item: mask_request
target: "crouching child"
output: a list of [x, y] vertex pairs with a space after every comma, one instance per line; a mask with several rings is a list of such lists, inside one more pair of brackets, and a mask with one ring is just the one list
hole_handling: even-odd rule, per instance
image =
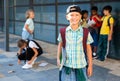
[[38, 56], [40, 56], [43, 52], [41, 47], [36, 41], [32, 40], [28, 41], [21, 39], [20, 39], [17, 44], [17, 45], [19, 48], [17, 55], [18, 57], [18, 64], [20, 64], [22, 59], [23, 60], [25, 61], [25, 65], [21, 67], [24, 69], [27, 69], [32, 68], [33, 65]]

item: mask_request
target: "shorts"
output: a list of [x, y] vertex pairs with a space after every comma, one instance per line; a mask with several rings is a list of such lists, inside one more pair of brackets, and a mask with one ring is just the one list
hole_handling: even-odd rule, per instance
[[98, 40], [99, 36], [95, 30], [91, 31], [90, 33], [94, 41], [91, 45], [94, 46], [98, 46]]

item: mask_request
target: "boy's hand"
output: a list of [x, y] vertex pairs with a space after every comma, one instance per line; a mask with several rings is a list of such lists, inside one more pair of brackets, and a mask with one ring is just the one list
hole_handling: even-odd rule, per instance
[[110, 36], [108, 36], [108, 41], [111, 41], [112, 39], [112, 37]]
[[87, 71], [88, 77], [92, 76], [92, 72], [93, 72], [92, 66], [88, 66]]
[[57, 59], [57, 66], [60, 67], [61, 67], [60, 60], [61, 59]]
[[33, 31], [30, 31], [30, 34], [33, 34]]
[[21, 64], [21, 62], [18, 58], [18, 64]]

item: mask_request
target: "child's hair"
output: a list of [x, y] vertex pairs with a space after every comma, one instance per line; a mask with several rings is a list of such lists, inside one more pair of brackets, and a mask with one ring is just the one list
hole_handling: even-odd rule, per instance
[[26, 16], [25, 14], [26, 18], [27, 19], [28, 19], [30, 15], [30, 12], [34, 12], [34, 10], [32, 9], [28, 9], [26, 12]]
[[98, 11], [98, 10], [97, 6], [92, 6], [91, 10], [93, 10]]
[[17, 45], [20, 49], [24, 44], [27, 44], [27, 41], [22, 39], [21, 39], [19, 40], [18, 40]]
[[108, 10], [110, 14], [112, 10], [112, 7], [109, 5], [106, 6], [102, 9], [104, 10]]
[[86, 10], [82, 10], [82, 14], [83, 16], [86, 12], [88, 15], [88, 11]]
[[83, 16], [86, 12], [88, 15], [88, 11], [87, 10], [83, 10], [81, 11], [82, 15], [82, 20], [84, 18]]

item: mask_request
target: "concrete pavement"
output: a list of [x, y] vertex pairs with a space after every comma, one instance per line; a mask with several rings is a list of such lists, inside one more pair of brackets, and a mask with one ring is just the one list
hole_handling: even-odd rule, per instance
[[[18, 49], [16, 43], [19, 38], [20, 40], [20, 36], [10, 35], [10, 52], [7, 52], [3, 50], [4, 46], [4, 34], [0, 32], [0, 81], [32, 81], [58, 81], [58, 69], [56, 65], [56, 61], [57, 45], [46, 43], [47, 42], [38, 41], [39, 43], [42, 47], [44, 51], [44, 54], [39, 57], [35, 63], [32, 69], [27, 70], [23, 70], [21, 67], [24, 63], [24, 62], [20, 65], [17, 64], [17, 61], [16, 52]], [[120, 81], [120, 60], [108, 59], [103, 62], [101, 62], [97, 60], [94, 59], [93, 62], [94, 63], [93, 70], [93, 75], [90, 79], [90, 81]], [[42, 63], [48, 63], [47, 65], [43, 67], [44, 66], [38, 66]]]

